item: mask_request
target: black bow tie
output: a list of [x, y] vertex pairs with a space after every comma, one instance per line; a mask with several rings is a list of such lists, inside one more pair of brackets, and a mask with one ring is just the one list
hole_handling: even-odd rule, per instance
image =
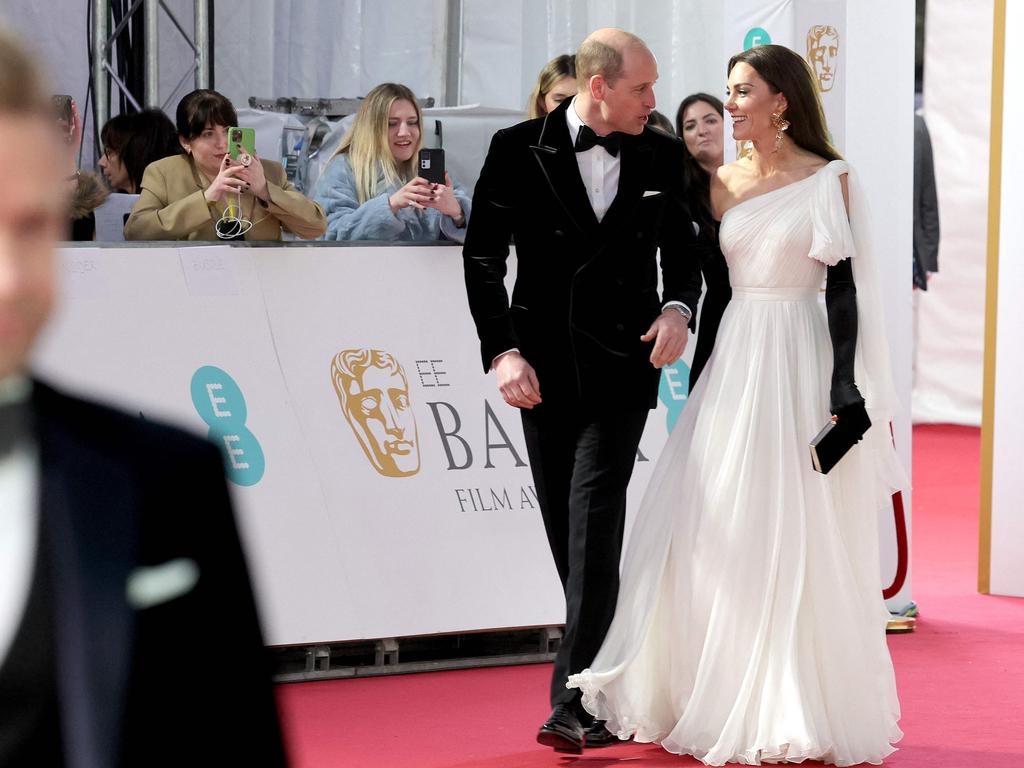
[[574, 148], [576, 153], [586, 151], [597, 145], [603, 146], [609, 154], [614, 157], [619, 153], [623, 136], [620, 132], [613, 132], [605, 136], [598, 136], [589, 126], [583, 125], [580, 129], [575, 142]]

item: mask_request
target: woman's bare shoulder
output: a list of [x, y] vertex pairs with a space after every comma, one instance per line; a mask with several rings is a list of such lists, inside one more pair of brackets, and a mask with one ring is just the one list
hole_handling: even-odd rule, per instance
[[740, 180], [749, 173], [744, 166], [744, 160], [739, 160], [718, 167], [710, 179], [710, 192], [713, 218], [720, 220], [725, 211], [733, 205], [737, 196], [736, 191], [740, 184]]

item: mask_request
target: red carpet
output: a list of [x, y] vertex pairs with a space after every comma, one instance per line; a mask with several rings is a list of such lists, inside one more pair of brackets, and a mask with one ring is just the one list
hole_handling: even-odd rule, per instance
[[[890, 637], [904, 714], [901, 724], [906, 734], [900, 750], [885, 762], [895, 768], [1020, 768], [1024, 754], [1024, 600], [983, 596], [976, 593], [979, 454], [980, 435], [977, 429], [924, 425], [914, 429], [914, 488], [912, 579], [921, 614], [915, 634]], [[691, 759], [668, 755], [655, 746], [627, 744], [565, 757], [536, 745], [533, 733], [549, 712], [545, 701], [550, 665], [516, 667], [287, 685], [277, 691], [294, 766], [301, 768], [348, 766], [363, 768], [537, 768], [549, 766], [584, 768], [700, 765]]]

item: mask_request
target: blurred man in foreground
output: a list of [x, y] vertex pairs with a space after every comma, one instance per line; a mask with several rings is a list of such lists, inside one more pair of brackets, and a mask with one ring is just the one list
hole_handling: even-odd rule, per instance
[[5, 174], [0, 194], [0, 766], [67, 766], [87, 768], [127, 765], [284, 765], [285, 760], [256, 610], [217, 452], [203, 440], [56, 392], [26, 371], [30, 351], [52, 308], [56, 293], [56, 245], [67, 228], [62, 159], [54, 151], [53, 122], [39, 74], [15, 39], [0, 28], [0, 166]]

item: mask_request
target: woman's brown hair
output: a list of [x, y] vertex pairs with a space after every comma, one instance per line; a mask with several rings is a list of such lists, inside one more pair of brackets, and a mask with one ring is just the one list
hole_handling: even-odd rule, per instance
[[575, 56], [570, 53], [557, 56], [546, 64], [539, 73], [537, 81], [528, 99], [527, 110], [528, 118], [532, 119], [543, 116], [547, 113], [544, 103], [545, 97], [560, 80], [566, 77], [576, 78]]
[[[691, 208], [691, 213], [700, 226], [702, 233], [714, 240], [716, 228], [710, 204], [710, 176], [691, 153], [683, 140], [683, 151], [684, 157], [683, 174]], [[724, 114], [724, 105], [717, 97], [703, 92], [688, 95], [680, 104], [676, 114], [676, 129], [679, 137], [683, 137], [683, 125], [685, 113], [690, 106], [697, 103], [706, 103], [718, 112], [720, 116]]]
[[771, 44], [756, 46], [735, 55], [728, 61], [727, 76], [737, 63], [743, 62], [753, 68], [774, 93], [783, 93], [788, 101], [784, 116], [791, 124], [786, 134], [800, 147], [828, 160], [843, 159], [837, 150], [832, 146], [817, 85], [817, 80], [806, 61], [791, 49], [778, 45]]
[[176, 128], [179, 136], [184, 140], [191, 141], [200, 135], [208, 125], [230, 127], [239, 125], [237, 114], [229, 99], [214, 90], [199, 89], [191, 92], [182, 98], [177, 107], [176, 114]]

